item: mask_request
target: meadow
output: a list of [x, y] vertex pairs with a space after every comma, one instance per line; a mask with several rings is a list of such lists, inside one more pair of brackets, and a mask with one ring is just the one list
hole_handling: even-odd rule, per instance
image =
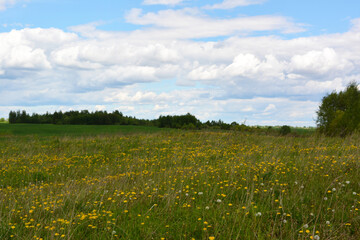
[[359, 213], [360, 199], [360, 137], [356, 135], [345, 138], [327, 138], [319, 136], [293, 137], [268, 136], [229, 131], [189, 131], [116, 126], [111, 126], [105, 130], [95, 126], [61, 126], [39, 126], [1, 124], [0, 129], [0, 239], [206, 239], [360, 239], [360, 217]]

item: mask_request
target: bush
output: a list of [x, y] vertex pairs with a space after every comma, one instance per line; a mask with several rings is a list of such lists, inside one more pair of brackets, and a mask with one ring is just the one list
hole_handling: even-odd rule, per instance
[[280, 128], [280, 129], [279, 131], [281, 136], [287, 135], [291, 133], [291, 129], [290, 126], [284, 125]]

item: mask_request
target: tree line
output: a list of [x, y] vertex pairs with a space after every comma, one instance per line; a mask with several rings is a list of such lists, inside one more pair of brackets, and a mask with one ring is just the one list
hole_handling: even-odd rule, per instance
[[[230, 124], [226, 123], [221, 120], [215, 121], [208, 121], [203, 123], [194, 116], [189, 113], [184, 115], [173, 115], [161, 116], [157, 119], [152, 120], [142, 119], [124, 115], [117, 110], [113, 112], [101, 111], [90, 112], [87, 110], [77, 111], [59, 112], [40, 114], [34, 113], [30, 115], [25, 110], [21, 111], [10, 111], [8, 120], [10, 124], [22, 123], [45, 124], [61, 124], [84, 125], [130, 125], [153, 126], [164, 128], [201, 129], [215, 129], [232, 130], [252, 132], [264, 132], [264, 128], [246, 126], [245, 124], [240, 124], [233, 122]], [[330, 136], [345, 136], [354, 132], [360, 132], [360, 94], [359, 85], [355, 82], [351, 82], [344, 91], [336, 92], [335, 91], [323, 97], [321, 104], [317, 112], [317, 117], [316, 121], [318, 132]], [[283, 125], [278, 132], [281, 135], [286, 135], [292, 132], [289, 126]], [[274, 133], [274, 128], [268, 127], [265, 132], [267, 133]], [[0, 122], [5, 122], [2, 118]]]
[[32, 115], [28, 114], [25, 110], [11, 111], [9, 114], [9, 124], [21, 123], [44, 124], [53, 124], [76, 125], [139, 125], [152, 126], [154, 125], [154, 121], [147, 120], [143, 119], [138, 119], [134, 117], [128, 116], [124, 116], [121, 112], [117, 111], [110, 113], [106, 111], [100, 111], [90, 112], [87, 110], [62, 112], [62, 111], [51, 113], [40, 114], [34, 113]]
[[[226, 130], [249, 131], [249, 132], [262, 130], [258, 127], [251, 127], [244, 124], [238, 124], [236, 121], [229, 124], [222, 121], [223, 120], [202, 122], [193, 115], [189, 113], [182, 115], [172, 115], [160, 116], [159, 118], [151, 120], [145, 119], [137, 119], [136, 117], [126, 116], [117, 110], [112, 112], [102, 111], [89, 112], [88, 110], [61, 112], [63, 111], [56, 111], [53, 113], [38, 114], [34, 113], [30, 115], [25, 110], [11, 111], [8, 119], [10, 124], [26, 123], [37, 124], [47, 124], [70, 125], [127, 125], [150, 126], [164, 128], [191, 129], [193, 130], [198, 129], [219, 129]], [[274, 131], [270, 127], [267, 131]]]
[[[161, 116], [157, 119], [152, 120], [144, 119], [140, 119], [130, 116], [126, 116], [117, 110], [112, 112], [100, 111], [91, 112], [87, 110], [61, 112], [63, 111], [56, 111], [52, 113], [39, 114], [35, 113], [31, 115], [24, 110], [10, 111], [9, 116], [9, 123], [12, 124], [22, 123], [43, 124], [85, 125], [127, 125], [150, 126], [165, 128], [201, 129], [205, 125], [193, 115], [189, 113], [184, 115], [173, 115]], [[222, 122], [220, 119], [219, 122], [215, 122], [211, 125], [217, 125], [220, 127], [224, 127]]]

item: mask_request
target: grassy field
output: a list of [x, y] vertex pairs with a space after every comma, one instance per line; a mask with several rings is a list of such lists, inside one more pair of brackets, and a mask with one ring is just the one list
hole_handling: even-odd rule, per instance
[[155, 127], [137, 126], [111, 125], [62, 125], [40, 124], [0, 124], [0, 136], [15, 136], [13, 135], [22, 136], [30, 135], [41, 136], [89, 136], [109, 134], [122, 134], [145, 133], [153, 133], [161, 131], [170, 131], [168, 130]]
[[[360, 194], [360, 137], [354, 136], [344, 139], [337, 138], [305, 137], [300, 138], [250, 135], [237, 132], [169, 131], [117, 126], [100, 134], [107, 127], [91, 128], [76, 132], [76, 126], [67, 126], [55, 132], [49, 132], [46, 126], [21, 125], [4, 127], [0, 125], [0, 239], [226, 239], [360, 239], [360, 217], [359, 212]], [[23, 134], [37, 133], [39, 137]]]

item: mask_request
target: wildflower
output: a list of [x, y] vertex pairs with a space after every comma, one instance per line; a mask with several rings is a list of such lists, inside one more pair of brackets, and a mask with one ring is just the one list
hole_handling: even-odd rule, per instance
[[306, 224], [302, 226], [305, 228], [308, 228], [309, 226], [310, 225]]
[[357, 193], [355, 192], [353, 192], [353, 195], [357, 195]]
[[332, 190], [333, 192], [336, 191], [336, 188], [333, 188]]
[[210, 240], [214, 240], [216, 238], [214, 236], [210, 236], [209, 239]]
[[325, 202], [327, 200], [329, 199], [326, 197], [324, 197]]
[[116, 231], [112, 231], [112, 235], [115, 235], [116, 233]]
[[254, 215], [256, 216], [261, 216], [262, 214], [263, 213], [259, 212]]
[[287, 223], [287, 220], [285, 219], [284, 218], [283, 223]]
[[315, 240], [319, 240], [321, 238], [317, 235], [315, 235], [313, 239]]
[[330, 221], [326, 221], [326, 224], [329, 225], [330, 225]]
[[210, 210], [208, 209], [211, 207], [207, 206], [205, 208], [206, 210]]
[[217, 199], [216, 202], [221, 203], [223, 201], [221, 199]]
[[198, 192], [198, 195], [203, 195], [203, 192]]
[[346, 181], [346, 184], [350, 184], [350, 181]]

